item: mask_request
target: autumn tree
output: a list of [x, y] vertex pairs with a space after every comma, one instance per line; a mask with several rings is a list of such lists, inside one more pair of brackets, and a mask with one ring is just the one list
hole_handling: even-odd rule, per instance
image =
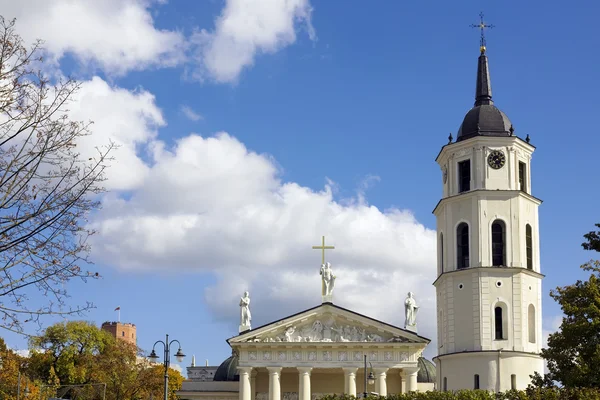
[[29, 377], [27, 372], [28, 364], [28, 359], [9, 349], [2, 338], [0, 338], [0, 399], [5, 400], [16, 400], [18, 396], [18, 391], [20, 391], [20, 398], [22, 399], [26, 393], [32, 396], [39, 396], [39, 388]]
[[[539, 386], [550, 386], [555, 381], [567, 387], [600, 387], [600, 261], [592, 260], [581, 266], [583, 270], [591, 273], [587, 280], [579, 280], [574, 284], [556, 288], [550, 294], [561, 306], [564, 316], [558, 331], [549, 336], [547, 348], [542, 350], [542, 355], [547, 362], [549, 373], [543, 378], [537, 375], [533, 381]], [[591, 232], [583, 236], [587, 240], [581, 245], [587, 250], [600, 251], [600, 239], [599, 232]]]
[[[115, 338], [92, 323], [81, 321], [72, 321], [53, 325], [46, 329], [41, 336], [30, 338], [30, 373], [36, 380], [55, 386], [46, 390], [45, 394], [56, 393], [56, 397], [84, 399], [94, 399], [98, 397], [98, 384], [106, 384], [106, 400], [116, 400], [147, 399], [152, 397], [162, 398], [164, 371], [163, 367], [152, 364], [142, 355], [142, 351], [134, 345]], [[181, 388], [183, 376], [172, 368], [169, 372], [169, 388], [170, 398], [176, 399], [175, 392]], [[60, 385], [85, 385], [73, 388], [59, 389]]]
[[83, 321], [71, 321], [64, 323], [58, 323], [47, 328], [41, 335], [30, 338], [30, 346], [31, 370], [35, 377], [43, 382], [54, 383], [60, 385], [97, 383], [100, 372], [97, 367], [99, 355], [108, 347], [114, 344], [114, 338], [91, 323]]
[[[101, 185], [112, 144], [96, 149], [81, 149], [84, 138], [91, 134], [89, 124], [69, 119], [68, 105], [81, 84], [71, 79], [52, 81], [41, 72], [44, 65], [42, 43], [38, 41], [28, 48], [15, 30], [15, 20], [8, 22], [0, 16], [0, 328], [23, 333], [25, 322], [32, 321], [40, 322], [41, 317], [51, 314], [77, 314], [89, 308], [90, 304], [67, 307], [65, 284], [74, 279], [87, 279], [98, 275], [87, 270], [89, 249], [87, 240], [94, 232], [86, 227], [86, 215], [100, 205], [97, 196], [103, 189]], [[33, 297], [44, 299], [42, 304], [31, 301]], [[41, 292], [42, 296], [30, 296], [35, 292]]]

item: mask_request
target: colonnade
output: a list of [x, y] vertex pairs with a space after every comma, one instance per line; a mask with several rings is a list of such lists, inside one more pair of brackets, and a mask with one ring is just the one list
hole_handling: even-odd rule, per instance
[[[239, 400], [255, 400], [255, 374], [253, 374], [253, 367], [238, 367], [240, 380], [239, 383]], [[311, 400], [311, 373], [314, 367], [296, 367], [299, 375], [298, 400]], [[281, 400], [281, 373], [282, 367], [279, 366], [267, 367], [269, 375], [269, 400]], [[417, 391], [417, 377], [418, 367], [406, 367], [401, 370], [400, 375], [402, 379], [402, 393], [413, 391]], [[356, 374], [359, 368], [355, 367], [343, 367], [344, 375], [344, 393], [350, 395], [357, 396]], [[387, 396], [387, 378], [388, 368], [373, 368], [373, 372], [375, 376], [375, 392], [382, 396]]]

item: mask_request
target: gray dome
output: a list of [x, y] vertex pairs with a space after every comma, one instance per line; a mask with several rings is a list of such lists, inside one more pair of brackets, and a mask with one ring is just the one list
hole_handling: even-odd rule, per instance
[[484, 104], [473, 107], [466, 115], [459, 129], [457, 137], [457, 141], [467, 139], [476, 136], [512, 136], [512, 124], [507, 116], [493, 104]]
[[221, 363], [221, 364], [217, 369], [214, 375], [213, 381], [239, 381], [239, 375], [237, 370], [238, 364], [238, 359], [237, 355], [233, 352], [231, 356]]
[[434, 364], [430, 361], [422, 357], [418, 358], [418, 364], [419, 370], [417, 374], [417, 382], [422, 383], [436, 383], [436, 368]]

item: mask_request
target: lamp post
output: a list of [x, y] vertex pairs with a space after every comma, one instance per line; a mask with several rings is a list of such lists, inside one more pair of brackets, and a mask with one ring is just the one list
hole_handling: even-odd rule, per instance
[[182, 362], [185, 356], [182, 352], [181, 345], [178, 340], [173, 340], [169, 342], [169, 335], [167, 334], [164, 342], [161, 340], [156, 341], [154, 345], [151, 353], [148, 358], [154, 363], [159, 357], [155, 351], [155, 346], [159, 343], [163, 344], [164, 350], [164, 400], [168, 400], [168, 371], [170, 363], [170, 348], [172, 344], [176, 342], [179, 346], [178, 350], [175, 355], [178, 362]]
[[368, 375], [367, 374], [367, 356], [365, 353], [364, 358], [364, 389], [363, 398], [366, 399], [368, 395], [368, 389], [367, 384], [372, 385], [374, 384], [375, 380], [374, 373], [373, 375], [372, 368], [372, 364], [369, 362], [371, 369]]

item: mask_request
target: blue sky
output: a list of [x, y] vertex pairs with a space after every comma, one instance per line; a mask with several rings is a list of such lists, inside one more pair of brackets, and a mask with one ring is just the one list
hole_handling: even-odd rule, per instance
[[[481, 10], [495, 27], [487, 36], [494, 103], [509, 116], [519, 137], [529, 134], [536, 149], [532, 163], [532, 193], [545, 201], [540, 208], [544, 329], [552, 330], [561, 311], [547, 293], [550, 289], [584, 276], [577, 267], [595, 255], [581, 250], [582, 237], [597, 221], [598, 175], [595, 169], [599, 142], [597, 131], [599, 36], [595, 25], [600, 6], [593, 1], [578, 1], [576, 5], [555, 1], [456, 2], [274, 1], [256, 1], [242, 13], [237, 1], [159, 2], [132, 0], [68, 8], [58, 1], [30, 14], [34, 2], [1, 2], [4, 17], [18, 17], [17, 28], [26, 40], [44, 37], [55, 68], [85, 84], [75, 106], [75, 117], [94, 119], [96, 139], [116, 138], [123, 145], [110, 179], [104, 210], [91, 218], [101, 232], [94, 242], [93, 257], [104, 279], [70, 286], [73, 304], [91, 300], [97, 307], [83, 318], [99, 323], [116, 319], [115, 307], [122, 306], [122, 319], [138, 326], [138, 345], [147, 350], [166, 333], [180, 340], [186, 353], [216, 365], [230, 354], [225, 339], [237, 334], [238, 298], [246, 288], [251, 291], [254, 327], [319, 303], [318, 254], [309, 248], [327, 235], [336, 247], [330, 259], [340, 275], [339, 304], [401, 325], [404, 311], [399, 305], [407, 290], [414, 290], [423, 308], [421, 333], [435, 340], [435, 305], [431, 283], [435, 278], [434, 234], [435, 220], [431, 213], [441, 194], [441, 173], [434, 159], [451, 131], [454, 135], [474, 100], [476, 63], [479, 52], [479, 32], [471, 27]], [[69, 14], [80, 35], [62, 34], [57, 15]], [[24, 339], [7, 334], [8, 344], [23, 349]]]

